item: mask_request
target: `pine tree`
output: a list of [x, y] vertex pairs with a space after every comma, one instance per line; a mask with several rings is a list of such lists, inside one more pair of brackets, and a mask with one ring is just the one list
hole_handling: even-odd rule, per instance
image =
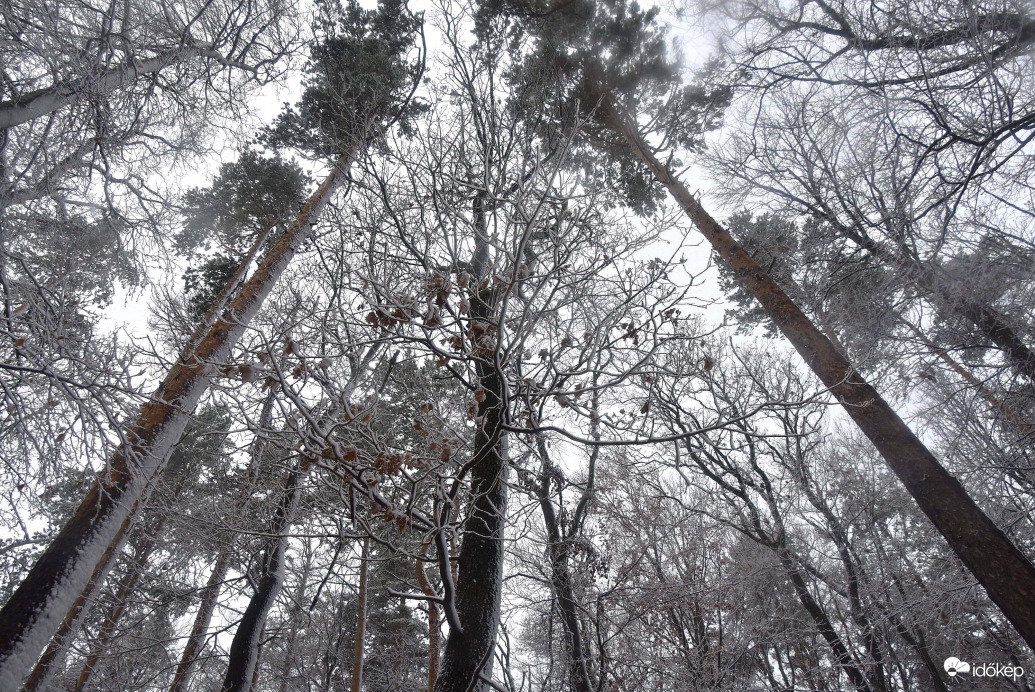
[[[559, 95], [568, 99], [558, 111], [581, 111], [598, 125], [604, 152], [617, 151], [621, 160], [637, 159], [669, 194], [762, 306], [766, 313], [819, 378], [841, 402], [849, 415], [868, 437], [923, 510], [1029, 645], [1035, 649], [1035, 613], [1028, 605], [1035, 600], [1035, 567], [974, 501], [876, 391], [742, 246], [716, 221], [658, 157], [639, 131], [635, 114], [648, 111], [660, 122], [674, 126], [664, 133], [674, 145], [692, 145], [701, 128], [708, 125], [727, 94], [722, 90], [680, 85], [675, 67], [666, 58], [664, 36], [653, 23], [657, 11], [640, 11], [637, 5], [581, 2], [552, 7], [517, 4], [507, 9], [523, 19], [537, 41], [527, 76], [553, 73], [563, 86]], [[671, 91], [671, 111], [659, 110]], [[652, 198], [638, 196], [641, 206]]]

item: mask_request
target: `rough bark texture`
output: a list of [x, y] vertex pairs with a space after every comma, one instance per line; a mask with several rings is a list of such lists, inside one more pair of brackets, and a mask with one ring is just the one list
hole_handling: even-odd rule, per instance
[[[500, 412], [498, 402], [484, 413], [484, 422], [476, 437], [476, 448], [479, 459], [471, 472], [471, 489], [474, 499], [463, 528], [464, 536], [459, 556], [456, 589], [456, 610], [463, 632], [450, 629], [441, 663], [441, 671], [435, 687], [436, 692], [466, 692], [483, 689], [478, 677], [490, 675], [498, 625], [503, 573], [505, 512], [507, 500], [507, 490], [504, 480], [506, 467], [498, 435]], [[479, 408], [481, 412], [496, 396], [488, 395]], [[486, 428], [496, 428], [497, 434], [491, 434]], [[487, 392], [489, 388], [484, 378], [482, 382]]]
[[127, 442], [115, 452], [103, 477], [96, 481], [73, 516], [32, 568], [0, 613], [0, 689], [16, 690], [102, 560], [104, 550], [121, 542], [134, 506], [145, 487], [162, 471], [172, 449], [183, 432], [189, 416], [208, 387], [218, 364], [224, 363], [230, 351], [307, 236], [314, 218], [344, 177], [354, 155], [352, 151], [339, 159], [326, 179], [301, 208], [298, 215], [231, 302], [221, 318], [199, 339], [191, 357], [177, 361], [126, 436]]
[[938, 461], [893, 410], [769, 276], [653, 154], [632, 123], [609, 102], [602, 105], [602, 118], [626, 139], [632, 152], [643, 160], [718, 253], [729, 264], [808, 365], [835, 396], [892, 469], [933, 524], [1032, 649], [1035, 650], [1035, 567], [978, 506], [959, 483]]
[[364, 642], [365, 638], [367, 609], [366, 605], [368, 582], [368, 567], [370, 540], [367, 536], [363, 542], [363, 546], [361, 555], [360, 578], [358, 590], [356, 631], [354, 645], [353, 665], [350, 690], [354, 692], [360, 692], [362, 684], [364, 659]]
[[[490, 677], [498, 627], [503, 574], [505, 525], [507, 501], [505, 440], [503, 436], [505, 382], [496, 362], [497, 326], [495, 322], [499, 292], [492, 289], [483, 289], [474, 293], [471, 308], [472, 325], [478, 325], [480, 330], [471, 334], [476, 356], [476, 369], [482, 397], [476, 408], [477, 429], [470, 472], [471, 502], [463, 529], [463, 542], [459, 553], [455, 595], [455, 610], [462, 632], [450, 627], [435, 692], [469, 692], [485, 688], [479, 677]], [[485, 233], [483, 209], [484, 196], [479, 194], [474, 203], [476, 250], [472, 265], [475, 276], [481, 278], [487, 263], [488, 243]]]
[[304, 470], [300, 469], [289, 474], [282, 497], [270, 528], [270, 534], [276, 537], [267, 548], [262, 571], [255, 591], [241, 619], [230, 647], [227, 671], [221, 688], [222, 692], [248, 692], [252, 687], [259, 658], [259, 649], [268, 614], [280, 592], [284, 581], [284, 564], [288, 540], [285, 534], [293, 522], [301, 492], [301, 480]]

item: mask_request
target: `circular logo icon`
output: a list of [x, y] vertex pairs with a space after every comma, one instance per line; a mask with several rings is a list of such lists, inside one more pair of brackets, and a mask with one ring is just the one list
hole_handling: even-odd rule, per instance
[[961, 673], [969, 673], [971, 669], [970, 664], [955, 657], [949, 657], [944, 661], [943, 668], [951, 678]]

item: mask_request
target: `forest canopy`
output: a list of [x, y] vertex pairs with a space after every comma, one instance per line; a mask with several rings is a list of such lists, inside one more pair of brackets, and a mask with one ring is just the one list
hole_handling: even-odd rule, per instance
[[1031, 690], [1035, 671], [1035, 6], [1011, 0], [735, 0], [639, 4], [632, 0], [53, 0], [11, 0], [0, 14], [0, 691], [713, 692]]

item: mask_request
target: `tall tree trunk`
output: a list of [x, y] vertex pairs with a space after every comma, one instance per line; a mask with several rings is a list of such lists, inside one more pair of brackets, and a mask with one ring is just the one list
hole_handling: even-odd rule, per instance
[[854, 243], [865, 250], [877, 260], [896, 267], [903, 271], [907, 279], [911, 279], [934, 296], [935, 302], [941, 310], [955, 314], [974, 325], [980, 332], [1003, 352], [1011, 366], [1031, 382], [1035, 382], [1035, 355], [1002, 314], [986, 303], [973, 300], [968, 294], [967, 288], [957, 279], [943, 275], [940, 269], [907, 255], [902, 251], [893, 249], [856, 230], [832, 219], [831, 223]]
[[842, 669], [858, 692], [872, 692], [870, 686], [822, 607], [809, 592], [807, 584], [794, 558], [786, 547], [782, 538], [779, 542], [776, 552], [802, 606], [809, 615], [836, 658]]
[[[125, 543], [120, 540], [107, 547], [101, 560], [95, 568], [87, 584], [67, 612], [58, 630], [53, 636], [23, 685], [22, 692], [38, 692], [47, 688], [52, 677], [58, 670], [75, 634], [75, 628], [90, 612], [95, 591], [103, 584], [110, 570], [114, 565]], [[133, 525], [129, 532], [129, 541], [133, 543], [134, 535], [144, 531], [144, 523], [140, 522]], [[133, 515], [126, 518], [123, 533], [133, 520]], [[182, 488], [182, 478], [176, 491], [177, 495]], [[158, 509], [159, 517], [166, 510]], [[140, 503], [146, 501], [142, 496]]]
[[[73, 692], [81, 692], [97, 669], [109, 646], [142, 573], [147, 566], [168, 521], [170, 509], [187, 485], [193, 472], [188, 465], [173, 476], [171, 492], [159, 505], [145, 510], [145, 515], [151, 515], [139, 523], [127, 541], [134, 547], [134, 556], [128, 560], [125, 571], [115, 590], [114, 600], [100, 626], [76, 683], [72, 688]], [[147, 526], [153, 520], [153, 526]]]
[[155, 526], [142, 537], [135, 554], [126, 567], [126, 571], [118, 583], [114, 600], [99, 629], [75, 684], [71, 689], [75, 692], [81, 692], [96, 671], [102, 658], [107, 652], [108, 648], [143, 571], [148, 563], [167, 520], [167, 514], [163, 514]]
[[[314, 557], [312, 552], [307, 544], [304, 553], [305, 557], [298, 578], [298, 582], [292, 598], [291, 609], [289, 617], [289, 631], [279, 675], [280, 683], [279, 692], [288, 692], [292, 688], [291, 671], [293, 666], [299, 631], [302, 625], [304, 610], [303, 604]], [[332, 569], [334, 560], [332, 560]]]
[[53, 675], [57, 673], [73, 637], [76, 626], [89, 610], [90, 602], [98, 586], [103, 583], [117, 556], [122, 547], [122, 543], [118, 542], [109, 546], [87, 583], [66, 613], [58, 629], [49, 642], [47, 647], [36, 663], [22, 688], [22, 692], [39, 692], [47, 688]]
[[301, 483], [305, 473], [304, 461], [302, 466], [288, 475], [282, 496], [270, 528], [270, 534], [274, 537], [266, 548], [262, 571], [254, 593], [241, 619], [230, 647], [227, 671], [221, 688], [222, 692], [247, 692], [251, 689], [258, 662], [260, 645], [268, 614], [283, 587], [285, 559], [288, 542], [286, 533], [294, 520], [301, 493]]
[[[434, 692], [439, 669], [440, 629], [440, 617], [438, 603], [433, 600], [427, 601], [429, 634], [428, 639], [429, 651], [428, 674], [426, 692]], [[418, 583], [423, 593], [430, 597], [435, 596], [435, 592], [428, 580], [425, 571], [425, 560], [418, 557], [416, 573]], [[425, 543], [422, 547], [421, 556], [426, 556], [430, 543]]]
[[364, 644], [366, 628], [367, 609], [368, 569], [370, 542], [369, 535], [363, 539], [357, 601], [357, 614], [352, 673], [350, 688], [351, 692], [360, 692], [362, 684], [364, 660]]
[[569, 555], [570, 545], [563, 535], [550, 495], [551, 468], [544, 440], [539, 435], [537, 442], [542, 465], [538, 498], [547, 533], [550, 564], [551, 585], [561, 617], [562, 625], [567, 639], [568, 671], [569, 685], [574, 692], [592, 692], [593, 687], [586, 658], [586, 648], [569, 566]]
[[507, 489], [505, 483], [506, 466], [500, 429], [502, 420], [501, 401], [498, 395], [502, 387], [502, 379], [496, 372], [486, 372], [495, 366], [491, 364], [478, 365], [483, 375], [480, 381], [487, 394], [477, 409], [483, 421], [475, 436], [475, 462], [471, 470], [471, 493], [473, 500], [463, 527], [463, 540], [459, 554], [455, 595], [456, 615], [462, 631], [450, 626], [435, 692], [467, 692], [483, 689], [479, 677], [490, 676], [498, 626], [503, 574], [505, 512], [507, 504]]
[[106, 70], [97, 75], [38, 90], [0, 103], [0, 131], [52, 113], [78, 100], [101, 97], [132, 83], [143, 76], [156, 73], [170, 66], [199, 58], [208, 58], [227, 64], [227, 60], [215, 51], [199, 46], [184, 46], [144, 60], [135, 60], [120, 66]]
[[170, 692], [184, 692], [188, 689], [194, 663], [203, 646], [220, 591], [229, 567], [229, 558], [231, 543], [227, 541], [218, 554], [203, 592], [197, 613], [170, 687]]
[[[219, 594], [229, 568], [230, 556], [234, 543], [232, 536], [222, 539], [211, 573], [203, 590], [197, 612], [170, 686], [170, 692], [187, 692], [196, 659], [203, 647], [205, 638], [217, 603]], [[234, 510], [235, 515], [245, 514], [261, 472], [262, 457], [268, 444], [262, 435], [255, 435], [250, 450], [247, 480], [240, 489]], [[275, 390], [271, 387], [264, 401], [259, 418], [259, 431], [267, 430], [270, 425], [275, 397]]]
[[[446, 603], [447, 612], [455, 604], [456, 629], [452, 617], [435, 691], [440, 692], [470, 692], [484, 688], [479, 678], [490, 677], [498, 627], [503, 576], [505, 519], [507, 504], [505, 435], [502, 428], [506, 414], [504, 407], [504, 378], [497, 366], [497, 315], [500, 293], [495, 288], [473, 290], [470, 310], [472, 327], [478, 325], [478, 335], [474, 337], [475, 365], [479, 386], [475, 420], [478, 424], [473, 445], [474, 456], [469, 463], [471, 501], [463, 528], [463, 541], [459, 552], [454, 603]], [[489, 247], [484, 215], [487, 193], [480, 191], [474, 201], [475, 250], [471, 265], [475, 283], [487, 279]], [[440, 569], [449, 571], [448, 561], [440, 559]], [[443, 574], [443, 583], [452, 578]]]
[[1035, 651], [1035, 567], [975, 503], [975, 502], [873, 388], [767, 274], [652, 153], [632, 122], [607, 99], [601, 106], [603, 119], [626, 140], [632, 152], [644, 161], [717, 252], [729, 264], [820, 380], [838, 397], [847, 412], [889, 465], [951, 548], [974, 575], [1031, 648]]
[[189, 416], [208, 387], [219, 364], [224, 362], [246, 327], [309, 234], [312, 221], [344, 178], [359, 147], [340, 157], [327, 177], [301, 208], [297, 216], [213, 326], [200, 338], [191, 354], [175, 363], [151, 400], [145, 404], [138, 419], [125, 436], [127, 441], [115, 452], [103, 477], [96, 481], [73, 516], [34, 565], [0, 613], [0, 689], [16, 689], [102, 561], [106, 550], [121, 541], [133, 509], [144, 489], [164, 467], [172, 448], [183, 432]]

